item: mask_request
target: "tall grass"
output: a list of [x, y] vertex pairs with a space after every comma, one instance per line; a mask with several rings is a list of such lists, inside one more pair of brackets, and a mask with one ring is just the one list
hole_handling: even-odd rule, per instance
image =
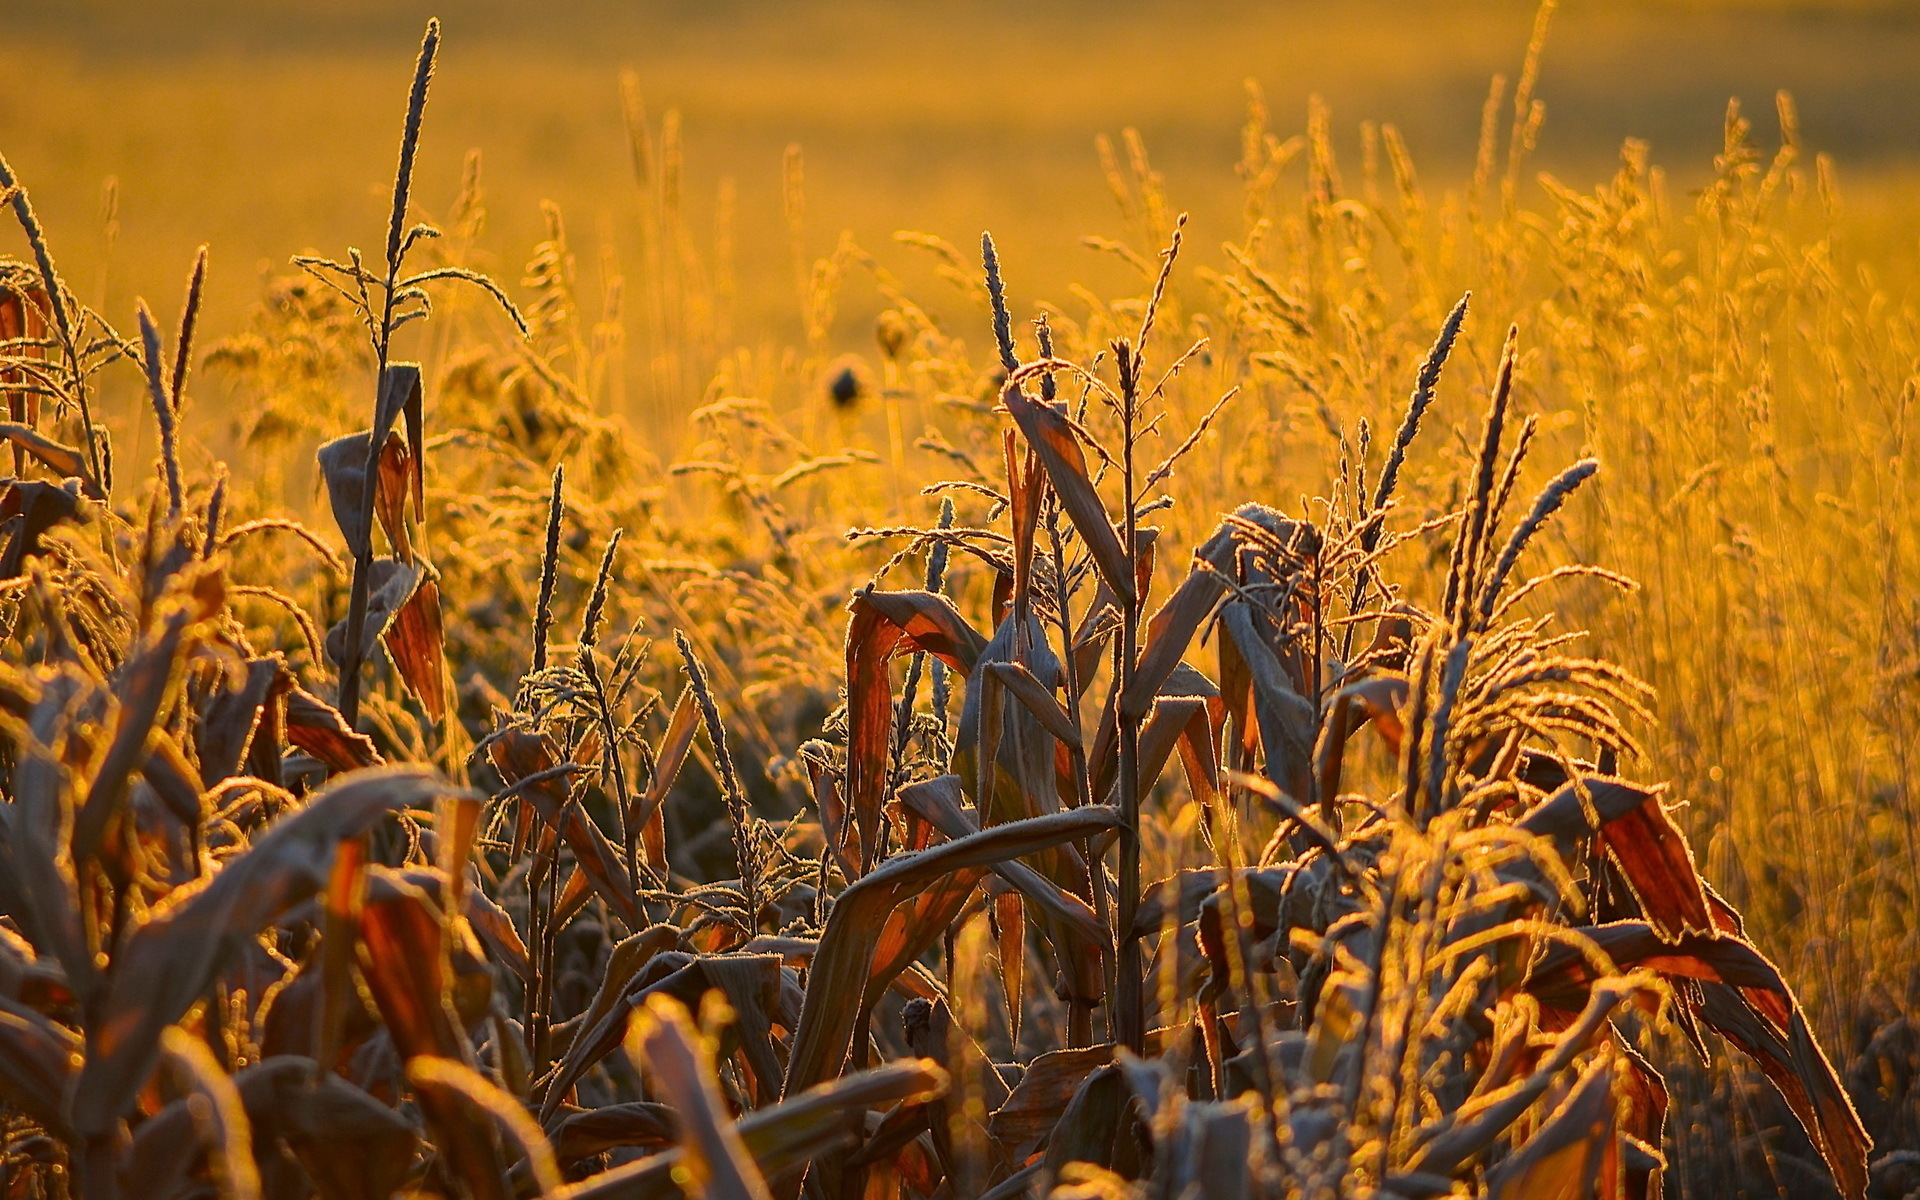
[[[439, 29], [417, 61], [382, 262], [309, 257], [190, 372], [207, 259], [196, 261], [173, 348], [144, 304], [132, 340], [70, 290], [9, 167], [0, 178], [36, 259], [0, 265], [0, 361], [16, 467], [0, 505], [5, 772], [0, 820], [0, 1073], [8, 1196], [1560, 1196], [1904, 1194], [1920, 1129], [1915, 1053], [1915, 609], [1907, 429], [1920, 350], [1913, 311], [1847, 257], [1831, 165], [1805, 166], [1788, 102], [1769, 158], [1733, 110], [1713, 183], [1681, 214], [1639, 145], [1602, 188], [1529, 187], [1545, 9], [1515, 86], [1490, 90], [1476, 175], [1462, 193], [1429, 196], [1394, 130], [1366, 126], [1359, 172], [1337, 160], [1326, 110], [1283, 139], [1254, 92], [1243, 142], [1244, 226], [1206, 255], [1134, 133], [1099, 148], [1129, 236], [1095, 244], [1139, 273], [1135, 293], [1013, 313], [991, 238], [980, 265], [936, 237], [902, 234], [954, 283], [963, 317], [941, 318], [852, 237], [809, 260], [799, 154], [786, 171], [806, 344], [733, 349], [722, 302], [731, 266], [694, 250], [677, 197], [677, 132], [627, 105], [650, 250], [640, 278], [581, 271], [559, 210], [516, 287], [474, 269], [484, 206], [477, 161], [445, 227], [420, 220], [410, 194]], [[159, 462], [118, 466], [89, 400], [108, 371], [139, 380], [159, 431]], [[625, 423], [630, 310], [656, 408], [686, 407], [691, 448], [662, 463]], [[835, 358], [839, 292], [864, 273], [889, 301], [869, 353]], [[311, 460], [324, 512], [286, 485]]]

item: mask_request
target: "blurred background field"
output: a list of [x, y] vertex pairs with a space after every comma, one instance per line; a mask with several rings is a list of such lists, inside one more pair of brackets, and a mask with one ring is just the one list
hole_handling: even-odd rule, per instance
[[[227, 329], [257, 300], [261, 274], [284, 271], [293, 252], [368, 242], [380, 227], [391, 184], [394, 96], [405, 84], [404, 47], [430, 12], [444, 17], [449, 34], [417, 191], [429, 213], [451, 207], [468, 149], [484, 153], [490, 227], [482, 247], [493, 268], [511, 275], [541, 232], [540, 200], [559, 203], [584, 254], [609, 244], [636, 264], [640, 214], [621, 120], [620, 71], [632, 69], [651, 115], [681, 114], [689, 227], [706, 239], [723, 179], [734, 186], [735, 328], [752, 339], [797, 337], [798, 316], [781, 184], [785, 147], [805, 147], [809, 252], [825, 253], [843, 228], [910, 281], [925, 281], [924, 258], [888, 244], [896, 229], [926, 230], [963, 246], [990, 227], [1013, 263], [1016, 298], [1061, 297], [1073, 281], [1105, 289], [1125, 272], [1079, 246], [1081, 235], [1120, 232], [1092, 147], [1095, 135], [1139, 128], [1177, 206], [1193, 211], [1199, 255], [1235, 233], [1244, 80], [1260, 83], [1281, 132], [1300, 129], [1310, 94], [1330, 105], [1337, 144], [1352, 154], [1363, 119], [1396, 124], [1431, 185], [1457, 184], [1470, 169], [1481, 107], [1492, 75], [1517, 71], [1534, 7], [1525, 0], [1282, 0], [1276, 3], [790, 2], [411, 0], [174, 0], [7, 0], [0, 20], [0, 136], [53, 230], [69, 273], [110, 312], [139, 295], [170, 296], [195, 245], [212, 244], [211, 326]], [[1770, 137], [1773, 94], [1785, 88], [1798, 98], [1808, 145], [1839, 160], [1852, 235], [1891, 271], [1911, 273], [1920, 223], [1911, 200], [1920, 187], [1920, 4], [1837, 0], [1574, 0], [1559, 11], [1538, 90], [1549, 112], [1536, 163], [1580, 187], [1609, 175], [1623, 138], [1645, 138], [1680, 190], [1701, 184], [1719, 147], [1725, 101], [1739, 96]], [[863, 338], [878, 297], [858, 287], [842, 300], [843, 325]], [[118, 178], [117, 234], [105, 231], [104, 188]]]

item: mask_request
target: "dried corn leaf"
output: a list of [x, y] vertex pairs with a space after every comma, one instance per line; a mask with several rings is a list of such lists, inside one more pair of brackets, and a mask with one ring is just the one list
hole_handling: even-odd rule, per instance
[[710, 1200], [771, 1200], [765, 1180], [749, 1153], [718, 1091], [714, 1065], [682, 1004], [656, 995], [636, 1014], [628, 1050], [637, 1063], [644, 1063], [657, 1092], [675, 1097], [680, 1118], [679, 1159], [673, 1172], [692, 1194]]
[[1050, 1134], [1083, 1082], [1092, 1072], [1112, 1062], [1114, 1047], [1105, 1044], [1084, 1048], [1050, 1051], [1035, 1057], [1004, 1103], [990, 1116], [989, 1133], [1000, 1144], [1009, 1162], [1023, 1163], [1041, 1139]]
[[[366, 660], [426, 579], [431, 568], [393, 558], [373, 559], [369, 569], [369, 592], [359, 651], [362, 662]], [[344, 618], [328, 629], [324, 647], [329, 660], [336, 664], [345, 662], [348, 620]]]
[[[1030, 866], [1013, 858], [994, 864], [992, 870], [1016, 889], [1050, 919], [1066, 928], [1090, 946], [1099, 947], [1106, 945], [1106, 932], [1096, 913], [1084, 899], [1055, 885]], [[897, 795], [903, 808], [921, 817], [949, 840], [958, 840], [980, 832], [973, 809], [962, 805], [959, 776], [947, 775], [905, 786]]]
[[293, 678], [279, 654], [247, 659], [238, 686], [223, 686], [202, 702], [195, 732], [201, 782], [208, 788], [239, 773], [264, 709], [271, 699], [293, 685]]
[[[389, 895], [370, 895], [361, 913], [359, 935], [361, 971], [401, 1059], [441, 1059], [468, 1066], [472, 1051], [453, 1006], [451, 969], [443, 915], [422, 889], [391, 877]], [[457, 1088], [426, 1086], [416, 1088], [420, 1106], [432, 1131], [436, 1151], [475, 1200], [507, 1200], [512, 1196], [492, 1122], [472, 1108]]]
[[1011, 383], [1002, 389], [1002, 399], [1031, 448], [1037, 453], [1065, 513], [1088, 548], [1103, 582], [1125, 603], [1137, 603], [1138, 592], [1132, 566], [1092, 482], [1078, 436], [1062, 410], [1027, 396], [1021, 388]]
[[[189, 1091], [188, 1107], [195, 1117], [190, 1126], [202, 1143], [220, 1196], [225, 1200], [260, 1200], [261, 1178], [254, 1158], [251, 1123], [234, 1081], [222, 1068], [204, 1041], [176, 1025], [162, 1032], [162, 1047]], [[156, 1181], [141, 1179], [142, 1191]]]
[[[328, 491], [332, 514], [354, 558], [366, 552], [360, 533], [367, 527], [361, 509], [370, 436], [365, 430], [326, 442], [317, 452], [320, 469]], [[374, 509], [398, 559], [411, 561], [413, 554], [405, 524], [406, 483], [412, 472], [406, 445], [396, 433], [386, 437], [378, 464]]]
[[[421, 703], [428, 715], [435, 721], [444, 721], [447, 714], [446, 680], [443, 620], [440, 593], [435, 575], [427, 567], [425, 576], [397, 610], [381, 635], [388, 653], [407, 688]], [[374, 607], [370, 602], [369, 617], [373, 617]]]
[[317, 1072], [312, 1059], [280, 1055], [238, 1072], [234, 1080], [258, 1138], [278, 1138], [289, 1148], [323, 1200], [387, 1200], [401, 1185], [413, 1166], [418, 1137], [406, 1118], [332, 1071]]
[[27, 722], [26, 739], [18, 748], [12, 783], [13, 804], [0, 805], [0, 895], [8, 912], [40, 957], [57, 961], [77, 996], [90, 996], [96, 976], [94, 953], [82, 918], [77, 879], [71, 855], [72, 799], [75, 783], [70, 761], [87, 752], [79, 708], [90, 691], [88, 682], [70, 667], [41, 679], [40, 695]]
[[875, 953], [888, 916], [903, 900], [948, 875], [987, 867], [1116, 827], [1118, 811], [1106, 806], [1088, 807], [1001, 825], [918, 853], [893, 858], [844, 891], [834, 904], [816, 954], [788, 1065], [785, 1093], [789, 1097], [839, 1074], [849, 1053], [863, 995], [873, 994]]
[[[1630, 921], [1578, 929], [1619, 967], [1642, 967], [1669, 977], [1701, 981], [1703, 1001], [1694, 1007], [1697, 1017], [1748, 1051], [1779, 1090], [1834, 1173], [1845, 1196], [1865, 1195], [1869, 1138], [1839, 1078], [1812, 1035], [1797, 1000], [1776, 967], [1747, 941], [1727, 933], [1688, 933], [1671, 942], [1648, 922]], [[1565, 1008], [1574, 1004], [1595, 971], [1574, 946], [1556, 944], [1547, 948], [1525, 984], [1542, 1002]]]
[[334, 707], [295, 684], [287, 691], [284, 717], [287, 740], [337, 774], [374, 766], [383, 762], [371, 739], [347, 726], [341, 713]]
[[[898, 1061], [840, 1078], [741, 1117], [736, 1125], [742, 1142], [763, 1176], [774, 1179], [858, 1140], [863, 1134], [867, 1111], [895, 1104], [921, 1104], [948, 1092], [948, 1076], [937, 1064], [923, 1059]], [[677, 1181], [682, 1155], [677, 1150], [613, 1169], [577, 1185], [568, 1192], [565, 1200], [673, 1200], [687, 1194]]]
[[1714, 927], [1703, 885], [1687, 840], [1657, 800], [1636, 806], [1600, 829], [1599, 839], [1620, 870], [1650, 923], [1666, 937], [1676, 938], [1688, 931], [1708, 931]]
[[114, 971], [89, 1032], [87, 1060], [75, 1087], [71, 1106], [74, 1127], [82, 1136], [105, 1136], [117, 1126], [158, 1057], [160, 1034], [202, 996], [211, 977], [250, 946], [259, 932], [288, 910], [325, 887], [337, 843], [364, 830], [390, 810], [428, 804], [451, 787], [435, 773], [417, 768], [377, 768], [342, 776], [314, 795], [305, 807], [277, 821], [245, 852], [231, 859], [203, 885], [175, 890], [127, 939], [114, 957]]
[[1612, 1065], [1606, 1057], [1597, 1058], [1586, 1068], [1570, 1095], [1516, 1152], [1488, 1174], [1488, 1200], [1593, 1200], [1606, 1150], [1615, 1144]]
[[12, 443], [15, 447], [34, 458], [56, 474], [63, 477], [84, 477], [86, 473], [83, 454], [79, 449], [64, 445], [23, 424], [11, 423], [0, 423], [0, 438]]
[[24, 572], [27, 559], [40, 555], [42, 537], [57, 525], [78, 519], [80, 515], [80, 494], [76, 487], [39, 481], [13, 480], [0, 495], [0, 533], [6, 537], [5, 549], [0, 552], [0, 580], [19, 578]]
[[552, 1137], [556, 1157], [563, 1166], [617, 1147], [633, 1146], [655, 1148], [671, 1145], [678, 1139], [678, 1127], [675, 1108], [668, 1104], [638, 1101], [612, 1104], [590, 1109], [577, 1109], [562, 1113]]
[[74, 815], [71, 850], [76, 864], [86, 863], [97, 853], [108, 826], [122, 811], [129, 793], [132, 776], [148, 756], [148, 747], [162, 708], [178, 690], [188, 629], [203, 615], [188, 607], [175, 607], [159, 619], [122, 665], [114, 682], [114, 731], [85, 799]]
[[668, 867], [664, 838], [664, 801], [675, 783], [693, 746], [701, 717], [693, 688], [683, 689], [670, 718], [668, 728], [654, 754], [653, 772], [645, 792], [635, 806], [630, 822], [641, 827], [649, 867], [664, 874]]
[[[559, 831], [595, 889], [629, 928], [643, 928], [647, 923], [639, 910], [634, 888], [617, 851], [599, 827], [569, 797], [566, 779], [548, 776], [519, 789], [519, 794], [531, 803], [550, 827], [558, 823]], [[489, 740], [489, 755], [496, 769], [510, 786], [552, 770], [560, 761], [559, 749], [548, 736], [519, 728], [507, 728]]]
[[964, 621], [945, 597], [928, 592], [881, 592], [868, 590], [854, 596], [846, 643], [847, 683], [847, 738], [845, 803], [852, 817], [852, 828], [842, 830], [843, 840], [857, 834], [862, 852], [847, 854], [849, 860], [864, 866], [875, 846], [891, 763], [890, 742], [894, 715], [888, 661], [904, 649], [931, 653], [963, 673], [971, 672], [987, 643]]
[[0, 1099], [17, 1108], [54, 1135], [68, 1137], [68, 1128], [64, 1113], [64, 1100], [80, 1055], [80, 1039], [67, 1029], [9, 997], [0, 997]]
[[[33, 285], [21, 286], [0, 286], [0, 342], [38, 341], [46, 336], [50, 303], [44, 287]], [[9, 419], [30, 426], [37, 425], [41, 403], [39, 394], [29, 390], [3, 386], [21, 383], [27, 373], [16, 367], [0, 369], [0, 392], [4, 392]], [[8, 355], [45, 359], [44, 346], [30, 345], [7, 348]]]

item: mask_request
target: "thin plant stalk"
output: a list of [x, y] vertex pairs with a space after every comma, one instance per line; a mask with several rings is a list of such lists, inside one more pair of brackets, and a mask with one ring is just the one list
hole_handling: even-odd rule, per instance
[[381, 419], [387, 405], [388, 371], [400, 273], [408, 240], [403, 233], [422, 121], [440, 38], [439, 20], [430, 18], [419, 53], [403, 132], [387, 245], [387, 270], [377, 339], [376, 396], [373, 427], [363, 479], [358, 532], [339, 689], [339, 709], [348, 727], [357, 724], [360, 696], [361, 646], [370, 594], [373, 555], [372, 528], [382, 446]]

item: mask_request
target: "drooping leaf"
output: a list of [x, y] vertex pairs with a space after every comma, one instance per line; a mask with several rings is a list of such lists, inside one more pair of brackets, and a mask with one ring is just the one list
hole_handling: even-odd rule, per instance
[[414, 1162], [418, 1136], [405, 1117], [332, 1071], [318, 1071], [312, 1059], [278, 1055], [238, 1072], [234, 1081], [258, 1138], [276, 1138], [284, 1142], [324, 1200], [386, 1200], [403, 1182]]
[[[416, 1056], [405, 1063], [406, 1077], [429, 1114], [465, 1109], [473, 1124], [491, 1123], [509, 1134], [518, 1142], [523, 1156], [521, 1165], [540, 1197], [555, 1196], [564, 1186], [553, 1151], [541, 1129], [514, 1098], [463, 1061], [434, 1056]], [[482, 1168], [477, 1162], [454, 1160], [475, 1196], [486, 1194], [490, 1187], [475, 1186], [472, 1181]], [[478, 1153], [477, 1145], [468, 1153]]]
[[[371, 553], [363, 538], [373, 517], [364, 510], [369, 452], [377, 437], [381, 450], [374, 490], [374, 511], [400, 559], [412, 561], [413, 555], [405, 525], [406, 501], [411, 497], [416, 521], [424, 516], [423, 398], [419, 366], [412, 363], [389, 363], [376, 408], [374, 428], [336, 439], [319, 448], [319, 462], [336, 522], [356, 558]], [[394, 432], [394, 425], [404, 416], [405, 440]]]
[[656, 1148], [672, 1145], [678, 1137], [675, 1109], [670, 1104], [638, 1101], [611, 1104], [561, 1113], [552, 1137], [556, 1158], [564, 1166], [618, 1147], [632, 1146]]
[[692, 956], [664, 952], [681, 937], [678, 929], [657, 925], [621, 944], [625, 951], [613, 964], [625, 981], [611, 986], [614, 969], [609, 970], [609, 986], [603, 986], [561, 1063], [547, 1083], [540, 1119], [549, 1121], [568, 1092], [587, 1071], [621, 1045], [633, 1016], [654, 994], [672, 997], [684, 1004], [697, 1004], [708, 991], [723, 991], [742, 1024], [740, 1040], [755, 1060], [756, 1081], [769, 1101], [777, 1094], [779, 1067], [772, 1054], [770, 1027], [779, 1011], [781, 983], [780, 959], [772, 954]]
[[63, 1111], [63, 1102], [79, 1058], [80, 1042], [76, 1035], [41, 1014], [9, 998], [0, 996], [0, 1098], [24, 1112], [44, 1128], [58, 1136], [67, 1136], [67, 1123]]
[[[869, 1070], [850, 1074], [741, 1117], [736, 1126], [743, 1144], [764, 1178], [776, 1179], [858, 1139], [863, 1131], [867, 1111], [889, 1105], [923, 1103], [945, 1093], [950, 1085], [945, 1071], [928, 1060], [900, 1060]], [[688, 1194], [677, 1181], [682, 1155], [677, 1150], [615, 1168], [572, 1187], [564, 1200], [672, 1200]]]
[[[46, 336], [50, 303], [44, 287], [35, 285], [11, 285], [0, 287], [0, 342], [37, 341]], [[32, 427], [38, 424], [41, 398], [35, 391], [15, 387], [3, 388], [8, 416], [11, 421]], [[0, 385], [22, 383], [25, 373], [20, 368], [0, 368]], [[11, 350], [12, 354], [33, 358], [45, 358], [44, 346], [30, 345]], [[21, 464], [16, 456], [16, 475]]]
[[1106, 1044], [1082, 1048], [1050, 1051], [1035, 1057], [1004, 1103], [990, 1116], [989, 1133], [1003, 1147], [1010, 1162], [1023, 1163], [1036, 1144], [1051, 1132], [1088, 1075], [1113, 1061], [1114, 1047]]
[[74, 1090], [71, 1108], [76, 1132], [93, 1138], [114, 1130], [159, 1055], [159, 1035], [204, 994], [208, 980], [281, 914], [325, 887], [337, 842], [369, 828], [383, 813], [404, 807], [428, 805], [451, 786], [430, 771], [414, 768], [374, 768], [342, 776], [314, 795], [305, 807], [276, 822], [246, 851], [200, 885], [175, 890], [115, 954], [113, 973], [96, 1019], [89, 1025], [87, 1058]]
[[[1014, 858], [994, 864], [992, 870], [1014, 887], [1046, 917], [1050, 928], [1070, 930], [1083, 945], [1097, 950], [1106, 946], [1107, 932], [1091, 906], [1079, 896], [1052, 883], [1032, 867]], [[980, 832], [973, 811], [961, 803], [959, 776], [947, 775], [905, 786], [898, 794], [902, 807], [924, 819], [949, 840], [958, 840]]]
[[578, 805], [569, 803], [567, 780], [549, 774], [560, 762], [559, 750], [548, 736], [518, 728], [507, 728], [490, 738], [489, 756], [503, 779], [510, 785], [523, 784], [518, 793], [530, 802], [549, 825], [558, 824], [559, 831], [595, 889], [630, 928], [641, 928], [647, 923], [639, 911], [633, 885], [614, 845]]
[[260, 1200], [261, 1182], [252, 1147], [253, 1130], [239, 1091], [203, 1041], [176, 1025], [162, 1031], [162, 1047], [199, 1104], [193, 1106], [198, 1118], [192, 1124], [202, 1141], [222, 1200]]
[[77, 995], [89, 997], [96, 977], [95, 959], [84, 924], [71, 848], [73, 777], [71, 760], [87, 752], [78, 708], [90, 690], [89, 682], [70, 666], [43, 678], [27, 723], [26, 738], [18, 747], [12, 784], [13, 803], [0, 808], [0, 898], [39, 956], [57, 961]]
[[[445, 920], [435, 904], [419, 889], [395, 879], [390, 895], [370, 895], [361, 912], [359, 936], [361, 971], [401, 1060], [436, 1059], [470, 1066], [471, 1048], [454, 1007]], [[507, 1200], [511, 1195], [492, 1122], [472, 1108], [458, 1088], [429, 1086], [417, 1088], [418, 1101], [432, 1131], [435, 1148], [475, 1200]]]
[[858, 835], [861, 851], [847, 857], [863, 867], [875, 846], [891, 759], [890, 742], [894, 713], [887, 663], [903, 649], [929, 652], [964, 674], [970, 672], [987, 643], [959, 615], [945, 596], [924, 592], [883, 592], [868, 590], [854, 596], [846, 643], [847, 685], [847, 771], [845, 802], [853, 824], [842, 836]]
[[383, 762], [371, 739], [348, 726], [339, 710], [296, 685], [287, 690], [285, 701], [285, 727], [288, 741], [326, 766], [331, 772], [342, 773], [377, 765]]
[[1572, 1092], [1526, 1142], [1488, 1175], [1488, 1200], [1593, 1200], [1603, 1162], [1614, 1141], [1613, 1069], [1607, 1058], [1601, 1056], [1586, 1068]]
[[1648, 920], [1664, 935], [1673, 939], [1688, 931], [1706, 931], [1714, 928], [1703, 884], [1686, 839], [1658, 800], [1638, 805], [1602, 828], [1598, 836], [1631, 888]]
[[1117, 826], [1118, 813], [1109, 806], [1092, 806], [997, 826], [915, 854], [894, 857], [842, 893], [832, 908], [816, 954], [789, 1061], [784, 1094], [790, 1097], [838, 1075], [846, 1061], [859, 1013], [859, 998], [872, 989], [872, 965], [885, 918], [900, 902], [937, 880], [958, 872], [978, 870]]
[[440, 591], [431, 569], [396, 612], [382, 634], [387, 651], [407, 688], [421, 703], [428, 715], [437, 721], [444, 721], [447, 715], [446, 674], [444, 656], [444, 635]]
[[1871, 1142], [1850, 1099], [1796, 1003], [1784, 1029], [1756, 1003], [1755, 992], [1709, 981], [1700, 987], [1699, 1018], [1742, 1049], [1756, 1062], [1785, 1100], [1833, 1174], [1842, 1196], [1857, 1200], [1867, 1195]]
[[[425, 581], [428, 568], [423, 564], [410, 563], [396, 558], [379, 558], [372, 561], [369, 574], [369, 592], [359, 651], [362, 661], [370, 656], [376, 644], [387, 635], [391, 627]], [[346, 661], [348, 620], [344, 618], [328, 629], [325, 641], [325, 650], [330, 661], [337, 665]]]
[[1025, 665], [1019, 662], [994, 662], [990, 668], [1000, 685], [1030, 713], [1050, 735], [1071, 748], [1080, 749], [1081, 736], [1074, 719], [1051, 690], [1041, 683]]
[[35, 459], [59, 476], [66, 477], [85, 477], [84, 454], [78, 449], [64, 445], [25, 425], [14, 423], [0, 423], [0, 437]]
[[186, 606], [175, 606], [159, 618], [123, 664], [114, 683], [115, 729], [105, 755], [97, 768], [86, 798], [74, 815], [73, 854], [76, 862], [86, 862], [96, 854], [109, 823], [119, 814], [127, 798], [133, 774], [147, 757], [147, 751], [162, 707], [178, 689], [182, 653], [187, 644], [189, 627], [206, 615]]
[[[320, 470], [327, 489], [332, 513], [352, 555], [359, 556], [363, 550], [359, 531], [367, 526], [361, 510], [370, 435], [365, 430], [328, 441], [317, 451]], [[375, 496], [375, 512], [398, 557], [409, 561], [413, 556], [404, 521], [405, 484], [411, 467], [405, 443], [396, 433], [386, 437], [379, 460]]]
[[247, 660], [238, 686], [222, 686], [202, 704], [196, 735], [200, 779], [207, 788], [239, 773], [250, 743], [262, 717], [262, 710], [275, 696], [293, 686], [293, 678], [280, 655], [268, 655]]
[[1104, 583], [1125, 603], [1136, 603], [1137, 590], [1129, 560], [1093, 484], [1078, 437], [1063, 411], [1048, 403], [1027, 396], [1022, 388], [1011, 382], [1002, 389], [1002, 399], [1031, 448], [1037, 453], [1064, 511], [1089, 550]]
[[663, 873], [667, 870], [664, 824], [664, 801], [675, 783], [693, 746], [701, 717], [692, 688], [683, 689], [669, 721], [668, 728], [655, 752], [653, 771], [646, 790], [636, 803], [630, 822], [641, 827], [648, 863], [655, 871]]
[[[1725, 1034], [1753, 1057], [1789, 1104], [1849, 1197], [1865, 1195], [1869, 1138], [1836, 1072], [1814, 1039], [1796, 998], [1776, 967], [1749, 943], [1733, 934], [1689, 932], [1671, 941], [1647, 921], [1625, 921], [1581, 928], [1577, 932], [1597, 945], [1618, 967], [1642, 967], [1672, 978], [1699, 981], [1703, 1000], [1694, 1011], [1705, 1024]], [[1574, 945], [1550, 945], [1530, 973], [1527, 987], [1544, 1002], [1567, 1008], [1576, 1001], [1593, 970]]]
[[674, 1174], [684, 1180], [690, 1193], [711, 1200], [772, 1200], [766, 1183], [720, 1097], [712, 1063], [683, 1005], [658, 995], [637, 1012], [629, 1045], [635, 1063], [644, 1063], [657, 1091], [676, 1097], [680, 1122], [680, 1155]]
[[6, 537], [5, 549], [0, 552], [0, 580], [19, 578], [24, 572], [27, 560], [41, 553], [42, 536], [57, 525], [78, 519], [80, 512], [80, 496], [78, 488], [46, 482], [15, 479], [0, 494], [0, 533]]

